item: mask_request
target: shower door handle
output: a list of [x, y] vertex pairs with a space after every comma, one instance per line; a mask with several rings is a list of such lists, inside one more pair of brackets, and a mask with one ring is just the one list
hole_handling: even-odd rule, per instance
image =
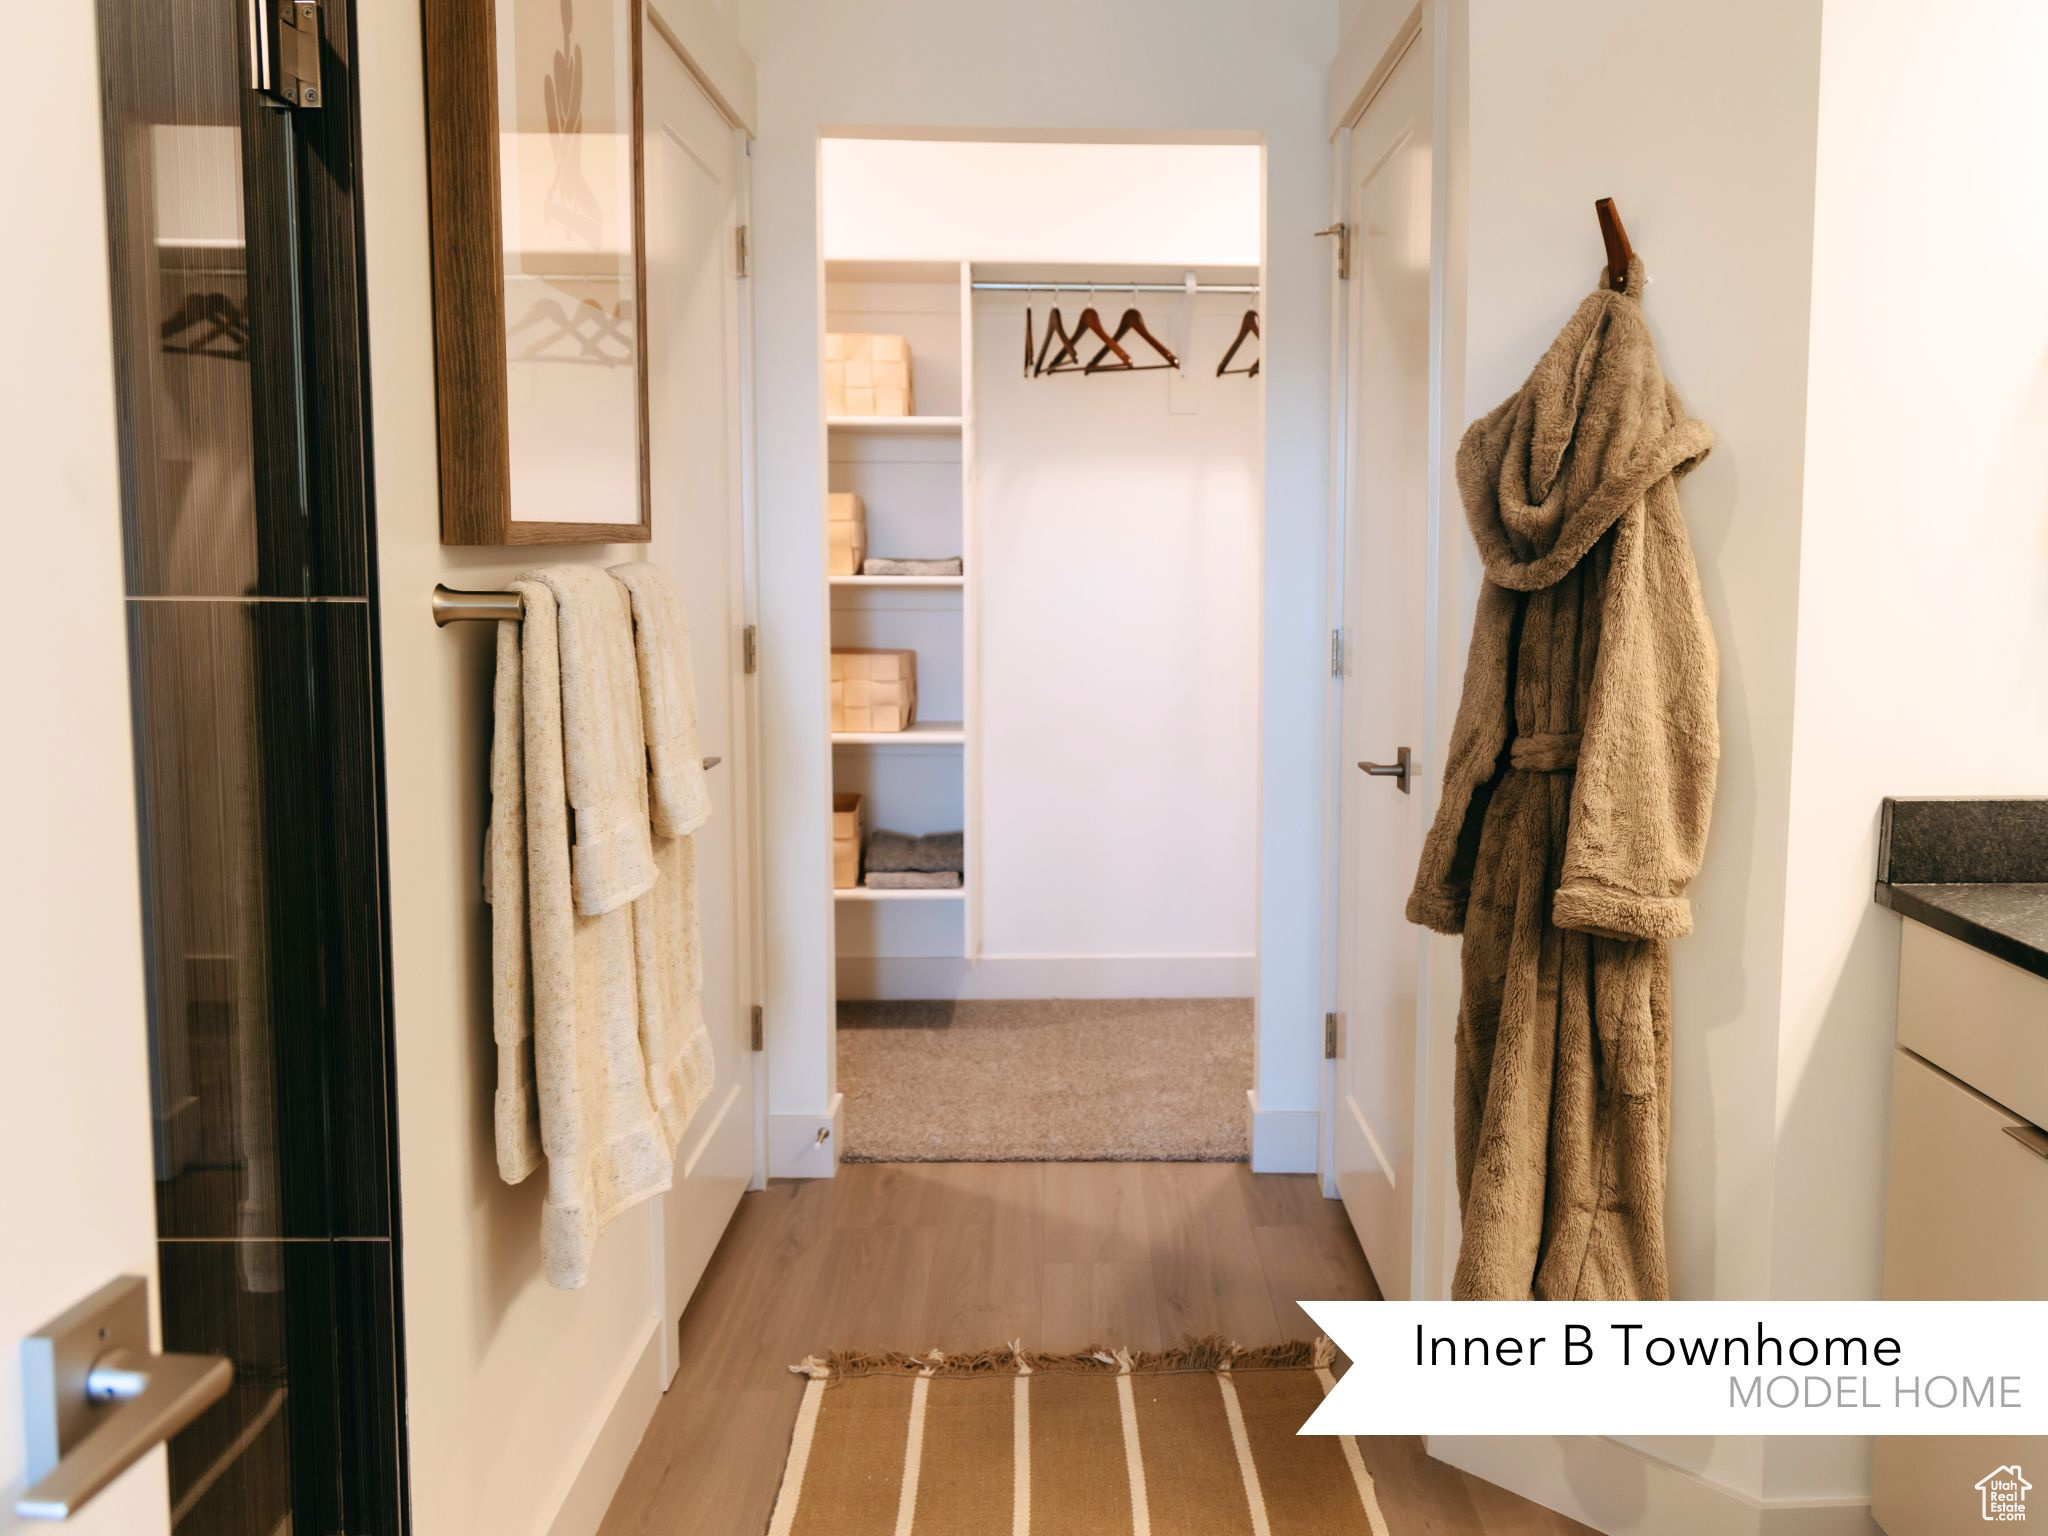
[[1411, 792], [1411, 749], [1405, 746], [1397, 748], [1397, 757], [1395, 763], [1377, 763], [1360, 761], [1357, 766], [1370, 777], [1393, 777], [1400, 792], [1407, 794]]
[[235, 1374], [231, 1362], [223, 1357], [151, 1353], [146, 1281], [125, 1275], [50, 1323], [24, 1343], [22, 1372], [30, 1486], [15, 1501], [15, 1513], [23, 1519], [64, 1520], [72, 1516], [155, 1446], [171, 1438], [226, 1394]]

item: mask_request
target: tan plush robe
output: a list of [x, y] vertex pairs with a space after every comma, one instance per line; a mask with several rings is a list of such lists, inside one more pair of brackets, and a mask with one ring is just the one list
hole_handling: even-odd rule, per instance
[[1486, 569], [1440, 805], [1407, 909], [1411, 920], [1464, 938], [1455, 1092], [1455, 1141], [1464, 1235], [1452, 1293], [1460, 1299], [1662, 1299], [1668, 1292], [1663, 1220], [1670, 1095], [1668, 940], [1691, 930], [1687, 886], [1702, 860], [1718, 756], [1717, 657], [1679, 507], [1676, 482], [1708, 453], [1711, 433], [1687, 415], [1661, 373], [1638, 299], [1639, 267], [1622, 295], [1602, 288], [1585, 300], [1519, 392], [1469, 428], [1458, 453], [1459, 489]]

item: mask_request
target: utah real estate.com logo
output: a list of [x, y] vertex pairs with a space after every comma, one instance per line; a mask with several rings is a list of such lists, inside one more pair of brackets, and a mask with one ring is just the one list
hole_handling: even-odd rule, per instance
[[2018, 1523], [2026, 1521], [2025, 1499], [2032, 1486], [2024, 1477], [2018, 1463], [1999, 1467], [1978, 1482], [1975, 1486], [1980, 1493], [1982, 1518], [1986, 1522]]

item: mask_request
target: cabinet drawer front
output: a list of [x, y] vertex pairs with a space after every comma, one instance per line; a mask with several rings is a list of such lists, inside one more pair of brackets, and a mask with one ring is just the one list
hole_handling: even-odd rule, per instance
[[2033, 1138], [2033, 1127], [1904, 1050], [1895, 1054], [1883, 1293], [1888, 1300], [2048, 1299], [2048, 1161], [2007, 1131], [2014, 1128]]
[[1902, 923], [1898, 1024], [1900, 1044], [2036, 1124], [2048, 1126], [2048, 981], [1913, 920]]

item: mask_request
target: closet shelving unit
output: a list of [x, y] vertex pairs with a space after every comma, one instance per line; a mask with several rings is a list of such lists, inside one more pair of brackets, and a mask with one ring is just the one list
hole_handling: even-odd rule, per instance
[[[830, 737], [834, 790], [864, 795], [867, 827], [915, 833], [963, 829], [967, 878], [957, 891], [835, 889], [838, 953], [858, 957], [957, 955], [974, 962], [982, 949], [985, 860], [981, 827], [982, 707], [978, 652], [982, 577], [976, 510], [975, 284], [1040, 286], [1056, 279], [1069, 317], [1091, 301], [1114, 317], [1128, 301], [1174, 316], [1174, 334], [1192, 326], [1194, 298], [1174, 299], [1191, 277], [1205, 293], [1228, 293], [1254, 303], [1261, 275], [1256, 268], [1172, 264], [1108, 268], [947, 259], [887, 262], [825, 262], [825, 330], [906, 334], [911, 344], [916, 415], [905, 417], [826, 417], [829, 490], [861, 492], [867, 504], [870, 555], [964, 557], [961, 577], [827, 577], [830, 645], [906, 646], [919, 652], [918, 725], [904, 733], [835, 733]], [[819, 540], [826, 544], [823, 506], [819, 508]], [[1035, 300], [1042, 323], [1048, 296]]]
[[907, 335], [911, 344], [915, 414], [905, 417], [826, 417], [828, 489], [860, 492], [866, 505], [869, 554], [908, 557], [962, 556], [963, 574], [956, 577], [828, 576], [829, 645], [907, 647], [918, 652], [918, 719], [901, 733], [832, 732], [830, 736], [833, 788], [863, 795], [867, 827], [914, 833], [962, 829], [968, 869], [961, 888], [944, 890], [834, 889], [840, 951], [974, 955], [979, 928], [978, 849], [975, 809], [977, 710], [974, 655], [978, 575], [971, 501], [974, 463], [972, 298], [969, 266], [958, 260], [826, 263], [825, 330]]

